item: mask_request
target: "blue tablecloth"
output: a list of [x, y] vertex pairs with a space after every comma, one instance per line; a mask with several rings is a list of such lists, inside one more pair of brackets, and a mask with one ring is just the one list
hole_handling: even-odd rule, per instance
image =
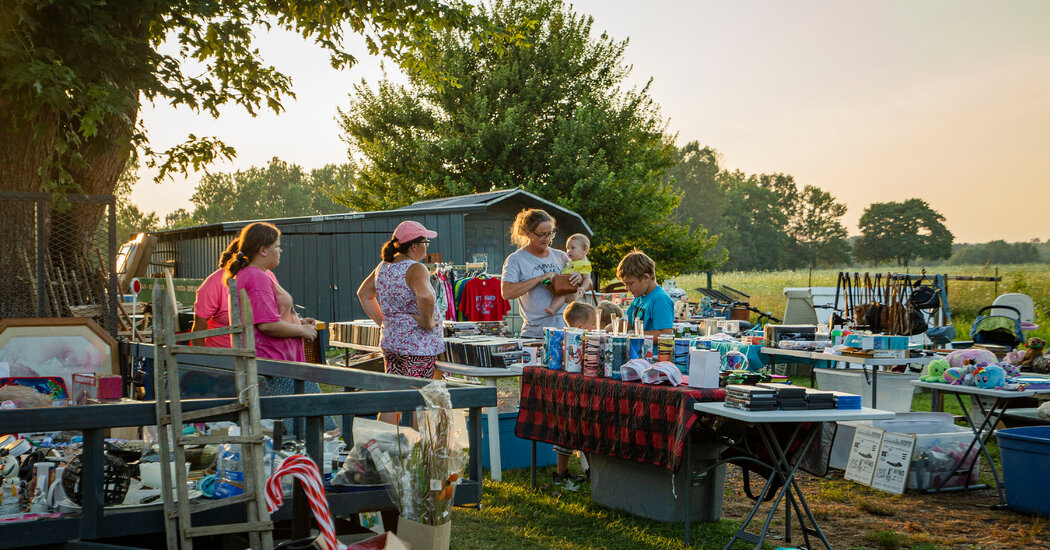
[[744, 354], [748, 360], [748, 370], [753, 371], [757, 371], [763, 368], [765, 364], [763, 355], [759, 351], [762, 346], [745, 344], [741, 342], [711, 341], [711, 349], [718, 350], [723, 356], [729, 351], [738, 351]]

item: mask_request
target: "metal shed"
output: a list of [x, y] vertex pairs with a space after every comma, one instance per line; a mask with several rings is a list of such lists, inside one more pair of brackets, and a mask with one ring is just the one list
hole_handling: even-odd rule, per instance
[[340, 321], [366, 317], [356, 297], [356, 289], [378, 262], [381, 247], [401, 221], [413, 219], [440, 233], [430, 246], [430, 251], [440, 253], [443, 261], [459, 264], [481, 260], [487, 262], [489, 274], [499, 274], [505, 257], [515, 250], [509, 239], [510, 227], [517, 213], [524, 208], [542, 208], [556, 218], [560, 234], [567, 236], [573, 233], [594, 234], [584, 219], [574, 212], [520, 189], [510, 189], [449, 198], [423, 201], [395, 210], [279, 219], [228, 222], [155, 232], [158, 240], [150, 265], [173, 265], [177, 278], [204, 278], [216, 269], [218, 258], [229, 242], [246, 225], [254, 221], [269, 221], [282, 231], [282, 261], [276, 272], [277, 277], [303, 309], [300, 314], [328, 321]]

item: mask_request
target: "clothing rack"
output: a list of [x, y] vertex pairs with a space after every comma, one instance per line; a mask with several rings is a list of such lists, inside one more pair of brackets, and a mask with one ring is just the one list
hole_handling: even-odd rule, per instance
[[424, 264], [432, 274], [439, 270], [451, 270], [455, 278], [460, 278], [487, 274], [487, 262], [472, 262], [461, 264], [438, 262], [436, 263], [426, 263]]

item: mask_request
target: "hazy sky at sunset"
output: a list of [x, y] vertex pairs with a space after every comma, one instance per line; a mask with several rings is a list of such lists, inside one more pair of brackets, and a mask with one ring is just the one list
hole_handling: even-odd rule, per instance
[[[793, 175], [800, 185], [811, 184], [824, 188], [850, 207], [845, 221], [852, 235], [858, 233], [856, 221], [869, 203], [922, 197], [944, 215], [957, 241], [1050, 239], [1050, 222], [1044, 212], [1050, 186], [1050, 1], [754, 1], [748, 0], [696, 2], [595, 0], [574, 3], [577, 11], [593, 15], [595, 32], [606, 31], [615, 39], [630, 38], [625, 60], [635, 68], [628, 84], [639, 86], [652, 77], [651, 94], [680, 144], [696, 140], [721, 152], [723, 167], [751, 173], [781, 172]], [[253, 118], [231, 107], [219, 121], [166, 107], [144, 108], [143, 115], [155, 149], [173, 145], [190, 133], [220, 136], [240, 152], [236, 162], [213, 166], [211, 170], [228, 171], [264, 164], [273, 156], [310, 168], [347, 161], [336, 120], [336, 107], [345, 106], [351, 86], [363, 78], [373, 83], [381, 76], [379, 61], [355, 47], [363, 62], [343, 74], [332, 71], [324, 54], [295, 35], [272, 33], [261, 38], [263, 56], [293, 78], [298, 100], [286, 102], [286, 113]], [[188, 204], [198, 175], [159, 185], [144, 181], [136, 186], [132, 199], [142, 208], [164, 214]]]

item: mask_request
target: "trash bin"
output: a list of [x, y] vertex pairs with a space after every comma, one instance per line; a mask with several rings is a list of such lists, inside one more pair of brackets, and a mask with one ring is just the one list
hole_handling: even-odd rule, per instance
[[1007, 507], [1021, 513], [1050, 517], [1050, 502], [1046, 499], [1050, 491], [1050, 479], [1045, 474], [1045, 466], [1050, 460], [1050, 426], [1029, 426], [1031, 427], [1008, 428], [995, 431], [1000, 451], [1006, 495]]

